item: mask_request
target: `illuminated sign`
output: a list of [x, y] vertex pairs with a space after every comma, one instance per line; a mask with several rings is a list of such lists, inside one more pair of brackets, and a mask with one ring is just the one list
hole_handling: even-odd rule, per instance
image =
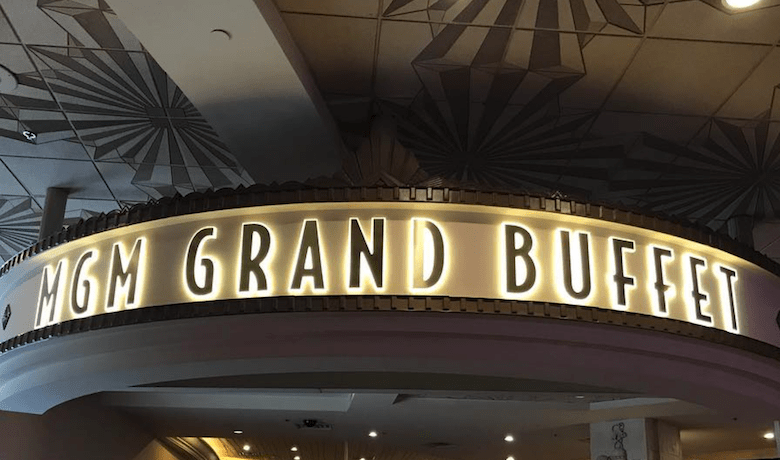
[[241, 208], [168, 218], [106, 231], [53, 248], [26, 261], [0, 278], [0, 305], [14, 304], [14, 315], [0, 339], [61, 322], [116, 311], [162, 305], [191, 303], [193, 309], [205, 300], [304, 295], [418, 295], [521, 300], [589, 306], [681, 320], [778, 344], [780, 340], [762, 325], [764, 308], [774, 318], [771, 299], [780, 296], [780, 283], [774, 275], [731, 254], [677, 237], [621, 224], [555, 213], [473, 205], [429, 203], [317, 203]]

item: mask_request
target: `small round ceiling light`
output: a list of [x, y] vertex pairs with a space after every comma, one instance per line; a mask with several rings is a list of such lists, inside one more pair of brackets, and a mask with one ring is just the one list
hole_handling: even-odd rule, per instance
[[510, 443], [514, 441], [514, 439], [513, 435], [509, 434], [508, 434], [504, 437], [504, 441], [508, 443]]
[[11, 71], [0, 65], [0, 94], [5, 94], [10, 93], [16, 89], [18, 85], [18, 82], [15, 76]]
[[728, 8], [735, 9], [742, 9], [747, 8], [756, 4], [761, 0], [723, 0], [723, 2]]
[[300, 460], [301, 458], [301, 457], [297, 455], [292, 458], [295, 460]]
[[239, 435], [243, 434], [243, 431], [241, 430], [234, 430], [233, 433], [237, 435]]
[[508, 460], [515, 460], [513, 456], [509, 456], [505, 459]]
[[576, 395], [575, 398], [578, 399], [583, 399], [586, 397], [583, 395]]
[[220, 41], [228, 41], [232, 39], [232, 34], [228, 31], [224, 29], [213, 29], [211, 32], [212, 37], [216, 38]]
[[297, 452], [298, 451], [298, 447], [296, 446], [292, 446], [290, 450], [293, 452]]
[[368, 434], [369, 437], [374, 438], [378, 437], [378, 433], [375, 431], [370, 431]]
[[245, 444], [243, 447], [243, 449], [246, 453], [247, 452], [251, 450], [251, 446], [249, 444]]
[[764, 439], [771, 440], [772, 440], [775, 438], [775, 434], [772, 432], [768, 432], [763, 435]]

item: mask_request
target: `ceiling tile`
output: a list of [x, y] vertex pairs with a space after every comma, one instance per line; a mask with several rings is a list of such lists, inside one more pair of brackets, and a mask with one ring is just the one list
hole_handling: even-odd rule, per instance
[[94, 162], [103, 177], [108, 184], [116, 199], [120, 201], [148, 201], [150, 196], [131, 183], [136, 173], [136, 169], [131, 165], [121, 162]]
[[687, 42], [666, 40], [646, 40], [605, 107], [609, 110], [625, 110], [639, 112], [654, 112], [699, 115], [710, 115], [726, 100], [739, 84], [771, 49], [766, 46], [725, 44], [721, 43]]
[[98, 3], [86, 1], [71, 2], [71, 7], [63, 7], [56, 3], [33, 6], [26, 0], [5, 0], [3, 6], [12, 23], [16, 28], [23, 42], [27, 44], [84, 47], [110, 49], [143, 50], [142, 46], [110, 9], [101, 9]]
[[67, 45], [67, 32], [49, 17], [44, 10], [34, 6], [34, 3], [29, 0], [3, 0], [2, 6], [8, 18], [15, 28], [22, 41], [29, 44], [40, 43], [55, 45]]
[[19, 41], [16, 35], [13, 31], [10, 24], [0, 9], [0, 42], [18, 43]]
[[[40, 131], [36, 133], [38, 135], [37, 142], [30, 142], [23, 138], [0, 137], [0, 156], [11, 156], [25, 158], [44, 158], [74, 160], [89, 160], [89, 156], [83, 146], [76, 140], [72, 131], [69, 130], [50, 133]], [[47, 142], [46, 138], [58, 136], [70, 138]]]
[[720, 110], [717, 115], [722, 117], [751, 118], [757, 117], [770, 109], [773, 94], [780, 83], [780, 50], [774, 48], [769, 55], [740, 87]]
[[597, 108], [601, 106], [610, 91], [620, 77], [640, 43], [640, 39], [627, 37], [595, 36], [583, 50], [584, 67], [588, 71], [580, 80], [575, 83], [561, 95], [561, 105], [566, 107], [589, 108]]
[[430, 42], [432, 38], [430, 27], [426, 24], [390, 21], [384, 21], [381, 31], [375, 88], [376, 94], [381, 97], [414, 97], [421, 88], [421, 82], [412, 65], [412, 61]]
[[780, 21], [780, 7], [765, 8], [741, 13], [729, 14], [712, 7], [704, 2], [696, 1], [686, 1], [682, 2], [671, 2], [666, 5], [658, 20], [648, 32], [649, 36], [658, 37], [760, 43], [774, 44], [780, 37], [780, 29], [776, 28]]
[[708, 117], [660, 115], [637, 113], [604, 111], [599, 116], [591, 129], [591, 134], [607, 138], [618, 136], [631, 135], [646, 132], [673, 142], [686, 143], [691, 140], [707, 121]]
[[3, 162], [0, 162], [0, 196], [14, 195], [21, 196], [26, 196], [27, 192], [10, 172]]
[[275, 0], [280, 11], [285, 12], [296, 12], [313, 13], [327, 15], [342, 15], [368, 17], [377, 17], [379, 6], [379, 0]]
[[74, 198], [97, 199], [113, 199], [103, 180], [98, 173], [93, 163], [88, 161], [82, 161], [13, 157], [2, 157], [9, 169], [15, 174], [18, 179], [34, 196], [45, 196], [47, 187], [58, 187], [72, 189], [70, 197]]
[[16, 76], [17, 82], [16, 89], [0, 94], [0, 106], [27, 107], [57, 109], [51, 95], [36, 68], [21, 45], [0, 44], [0, 64]]
[[365, 94], [370, 92], [372, 74], [375, 36], [377, 24], [374, 20], [294, 14], [283, 14], [285, 21], [308, 64], [322, 93], [332, 92], [350, 94]]
[[[644, 27], [644, 8], [615, 2], [602, 2], [594, 0], [587, 0], [580, 2], [564, 1], [530, 0], [523, 3], [515, 26], [526, 29], [556, 29], [565, 31], [596, 32], [607, 32], [612, 34], [631, 35], [641, 35]], [[539, 35], [545, 35], [550, 32], [543, 32]]]

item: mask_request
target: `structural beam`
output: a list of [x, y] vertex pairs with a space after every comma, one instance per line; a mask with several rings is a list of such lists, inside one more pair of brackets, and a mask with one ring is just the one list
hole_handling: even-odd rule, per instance
[[64, 218], [69, 190], [63, 188], [49, 187], [46, 195], [39, 233], [39, 239], [43, 239], [61, 230], [64, 222]]
[[306, 64], [272, 0], [112, 0], [107, 0], [113, 10], [205, 117], [256, 182], [265, 183], [298, 180], [329, 174], [340, 169], [342, 144], [335, 124], [317, 88]]

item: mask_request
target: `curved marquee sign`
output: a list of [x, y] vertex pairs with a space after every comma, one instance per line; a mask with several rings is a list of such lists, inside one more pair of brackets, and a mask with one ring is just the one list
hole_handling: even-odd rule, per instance
[[699, 324], [780, 346], [780, 336], [774, 323], [780, 289], [778, 276], [726, 252], [662, 233], [611, 222], [548, 212], [464, 204], [360, 202], [274, 205], [206, 212], [157, 220], [102, 232], [55, 247], [23, 262], [0, 278], [0, 306], [12, 312], [0, 334], [0, 341], [55, 323], [117, 311], [163, 305], [189, 303], [196, 310], [198, 301], [292, 295], [420, 295], [522, 300], [580, 305], [633, 312]]

